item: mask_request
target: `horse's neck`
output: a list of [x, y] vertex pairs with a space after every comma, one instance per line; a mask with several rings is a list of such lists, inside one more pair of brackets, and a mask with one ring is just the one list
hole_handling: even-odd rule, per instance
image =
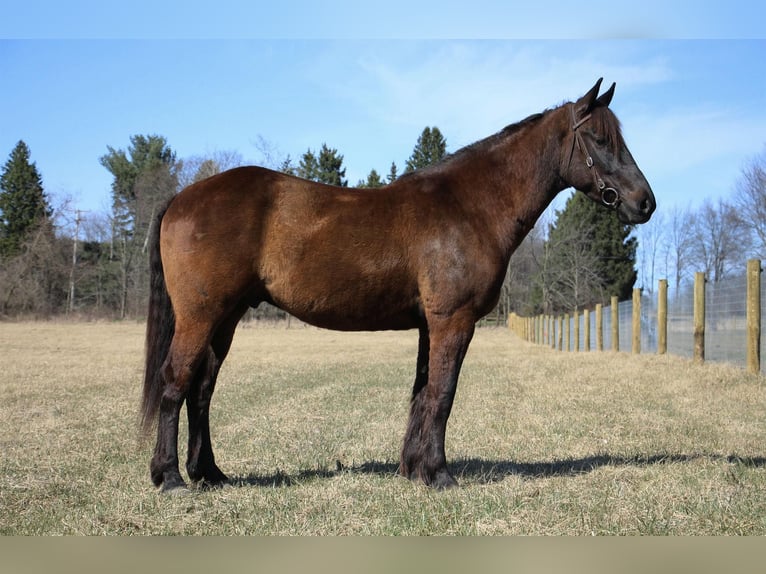
[[524, 127], [504, 139], [496, 140], [474, 156], [474, 172], [479, 180], [465, 186], [466, 204], [476, 209], [497, 243], [498, 248], [507, 254], [508, 258], [533, 227], [538, 219], [554, 198], [566, 185], [561, 178], [562, 145], [566, 135], [560, 116], [561, 109], [556, 109], [548, 112], [532, 124]]

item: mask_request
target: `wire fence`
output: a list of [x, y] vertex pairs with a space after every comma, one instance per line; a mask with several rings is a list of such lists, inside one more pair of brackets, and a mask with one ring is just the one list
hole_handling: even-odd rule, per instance
[[[705, 283], [704, 296], [704, 360], [729, 363], [742, 367], [748, 367], [748, 338], [753, 336], [752, 329], [748, 331], [748, 275], [744, 273], [713, 283]], [[525, 338], [563, 350], [576, 351], [597, 350], [600, 342], [604, 350], [614, 349], [612, 308], [608, 305], [600, 311], [601, 325], [599, 330], [597, 314], [593, 309], [587, 314], [582, 311], [564, 317], [541, 316], [534, 318], [522, 318], [511, 314], [508, 325]], [[629, 352], [658, 353], [662, 321], [659, 317], [659, 301], [658, 292], [640, 294], [640, 314], [638, 320], [638, 338], [634, 337], [637, 328], [634, 322], [634, 301], [625, 301], [617, 303], [617, 333], [619, 350]], [[666, 338], [666, 353], [691, 358], [695, 356], [695, 306], [694, 285], [683, 285], [667, 297]], [[766, 315], [760, 312], [760, 301], [766, 300], [766, 284], [759, 279], [757, 284], [758, 300], [757, 305], [759, 330], [756, 343], [760, 351], [759, 357], [764, 355], [766, 344], [760, 334], [766, 327]], [[758, 368], [762, 373], [765, 368], [759, 362]], [[761, 263], [757, 261], [759, 274]]]

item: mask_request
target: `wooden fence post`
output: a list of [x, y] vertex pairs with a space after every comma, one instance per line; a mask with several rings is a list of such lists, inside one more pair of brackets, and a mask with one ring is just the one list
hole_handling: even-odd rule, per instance
[[666, 279], [660, 279], [658, 289], [657, 321], [658, 337], [658, 343], [657, 354], [667, 354], [667, 295], [668, 283]]
[[761, 317], [760, 284], [761, 264], [760, 260], [752, 259], [747, 261], [747, 305], [746, 309], [747, 329], [747, 367], [750, 372], [756, 374], [760, 372], [760, 327]]
[[548, 339], [547, 344], [551, 347], [555, 345], [555, 331], [554, 333], [555, 324], [553, 315], [548, 315]]
[[641, 342], [640, 338], [641, 330], [641, 290], [634, 287], [632, 295], [632, 354], [640, 354], [641, 350]]
[[597, 303], [595, 311], [596, 333], [596, 349], [599, 351], [603, 351], [603, 316], [602, 303]]
[[573, 352], [579, 352], [579, 314], [576, 308], [573, 312]]
[[694, 347], [694, 360], [700, 362], [704, 362], [705, 358], [705, 277], [704, 272], [696, 272], [694, 283], [694, 323], [693, 327]]
[[563, 316], [559, 314], [558, 319], [558, 329], [557, 333], [558, 341], [558, 350], [560, 351], [562, 350], [563, 340]]
[[564, 350], [568, 352], [570, 349], [570, 316], [567, 312], [564, 316], [565, 329], [564, 334]]
[[584, 327], [584, 348], [585, 352], [590, 351], [590, 311], [586, 308], [583, 315]]
[[554, 349], [556, 348], [556, 317], [553, 315], [549, 316], [550, 328], [550, 335], [549, 346]]
[[619, 321], [618, 296], [611, 296], [611, 315], [612, 319], [611, 323], [612, 341], [612, 350], [616, 352], [619, 351]]

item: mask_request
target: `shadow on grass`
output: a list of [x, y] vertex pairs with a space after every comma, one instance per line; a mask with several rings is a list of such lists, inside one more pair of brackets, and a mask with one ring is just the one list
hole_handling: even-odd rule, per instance
[[[488, 484], [501, 481], [510, 476], [520, 476], [526, 478], [540, 478], [581, 475], [608, 466], [619, 467], [624, 466], [643, 467], [656, 465], [692, 462], [698, 460], [707, 460], [721, 462], [753, 468], [766, 466], [766, 457], [741, 457], [733, 455], [707, 454], [669, 454], [639, 455], [628, 457], [605, 454], [601, 454], [588, 457], [556, 460], [548, 462], [532, 462], [528, 463], [479, 459], [468, 459], [456, 460], [449, 464], [450, 470], [457, 479], [482, 484]], [[230, 481], [230, 486], [284, 487], [319, 479], [327, 479], [346, 473], [392, 477], [397, 475], [398, 463], [373, 461], [354, 466], [345, 467], [338, 461], [335, 469], [325, 469], [303, 470], [293, 475], [278, 471], [271, 475], [262, 475], [252, 474], [245, 476], [233, 477]]]
[[528, 478], [541, 478], [579, 475], [588, 473], [603, 467], [644, 467], [656, 465], [692, 462], [698, 460], [707, 460], [742, 465], [748, 467], [766, 467], [766, 457], [740, 457], [732, 455], [706, 454], [668, 454], [638, 455], [630, 457], [602, 454], [580, 458], [564, 459], [547, 462], [536, 462], [526, 463], [507, 461], [489, 461], [481, 459], [468, 459], [454, 462], [451, 466], [452, 471], [458, 479], [463, 478], [480, 483], [494, 483], [513, 475]]

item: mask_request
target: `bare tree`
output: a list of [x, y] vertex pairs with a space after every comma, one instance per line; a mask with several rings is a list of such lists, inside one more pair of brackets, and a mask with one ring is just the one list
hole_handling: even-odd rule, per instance
[[557, 233], [550, 233], [545, 242], [538, 261], [542, 310], [549, 313], [590, 306], [595, 300], [606, 298], [603, 289], [603, 279], [599, 273], [599, 255], [593, 250], [587, 228], [589, 224], [586, 220], [577, 220], [568, 225], [559, 227]]
[[666, 224], [663, 212], [656, 212], [650, 221], [643, 225], [638, 226], [633, 230], [638, 239], [639, 284], [646, 292], [653, 293], [656, 282], [656, 274], [659, 270], [661, 250], [666, 241]]
[[766, 146], [761, 154], [753, 158], [743, 170], [736, 184], [734, 201], [739, 219], [749, 235], [752, 242], [753, 256], [762, 259], [766, 258]]
[[667, 212], [667, 221], [663, 254], [665, 275], [672, 280], [671, 285], [674, 289], [674, 293], [679, 294], [681, 284], [688, 275], [689, 269], [693, 267], [692, 254], [694, 243], [694, 231], [696, 216], [689, 208], [680, 208], [675, 206]]
[[58, 239], [55, 234], [52, 220], [46, 218], [29, 230], [20, 246], [20, 252], [12, 257], [4, 259], [0, 271], [0, 316], [27, 314], [46, 317], [63, 310], [66, 302], [66, 289], [71, 247]]
[[691, 259], [704, 271], [707, 278], [713, 282], [718, 282], [725, 277], [734, 266], [738, 264], [746, 257], [749, 241], [747, 232], [736, 212], [735, 208], [724, 200], [720, 198], [715, 204], [708, 199], [703, 204], [696, 216], [692, 231]]
[[191, 184], [230, 169], [243, 165], [244, 161], [242, 157], [238, 152], [229, 150], [219, 150], [206, 155], [198, 155], [183, 159], [177, 172], [179, 190], [184, 188]]
[[538, 264], [544, 241], [541, 229], [545, 227], [541, 225], [533, 228], [514, 253], [511, 258], [502, 287], [500, 300], [498, 306], [498, 315], [506, 315], [512, 312], [528, 315], [533, 313], [533, 295], [535, 288], [535, 282], [539, 271]]

